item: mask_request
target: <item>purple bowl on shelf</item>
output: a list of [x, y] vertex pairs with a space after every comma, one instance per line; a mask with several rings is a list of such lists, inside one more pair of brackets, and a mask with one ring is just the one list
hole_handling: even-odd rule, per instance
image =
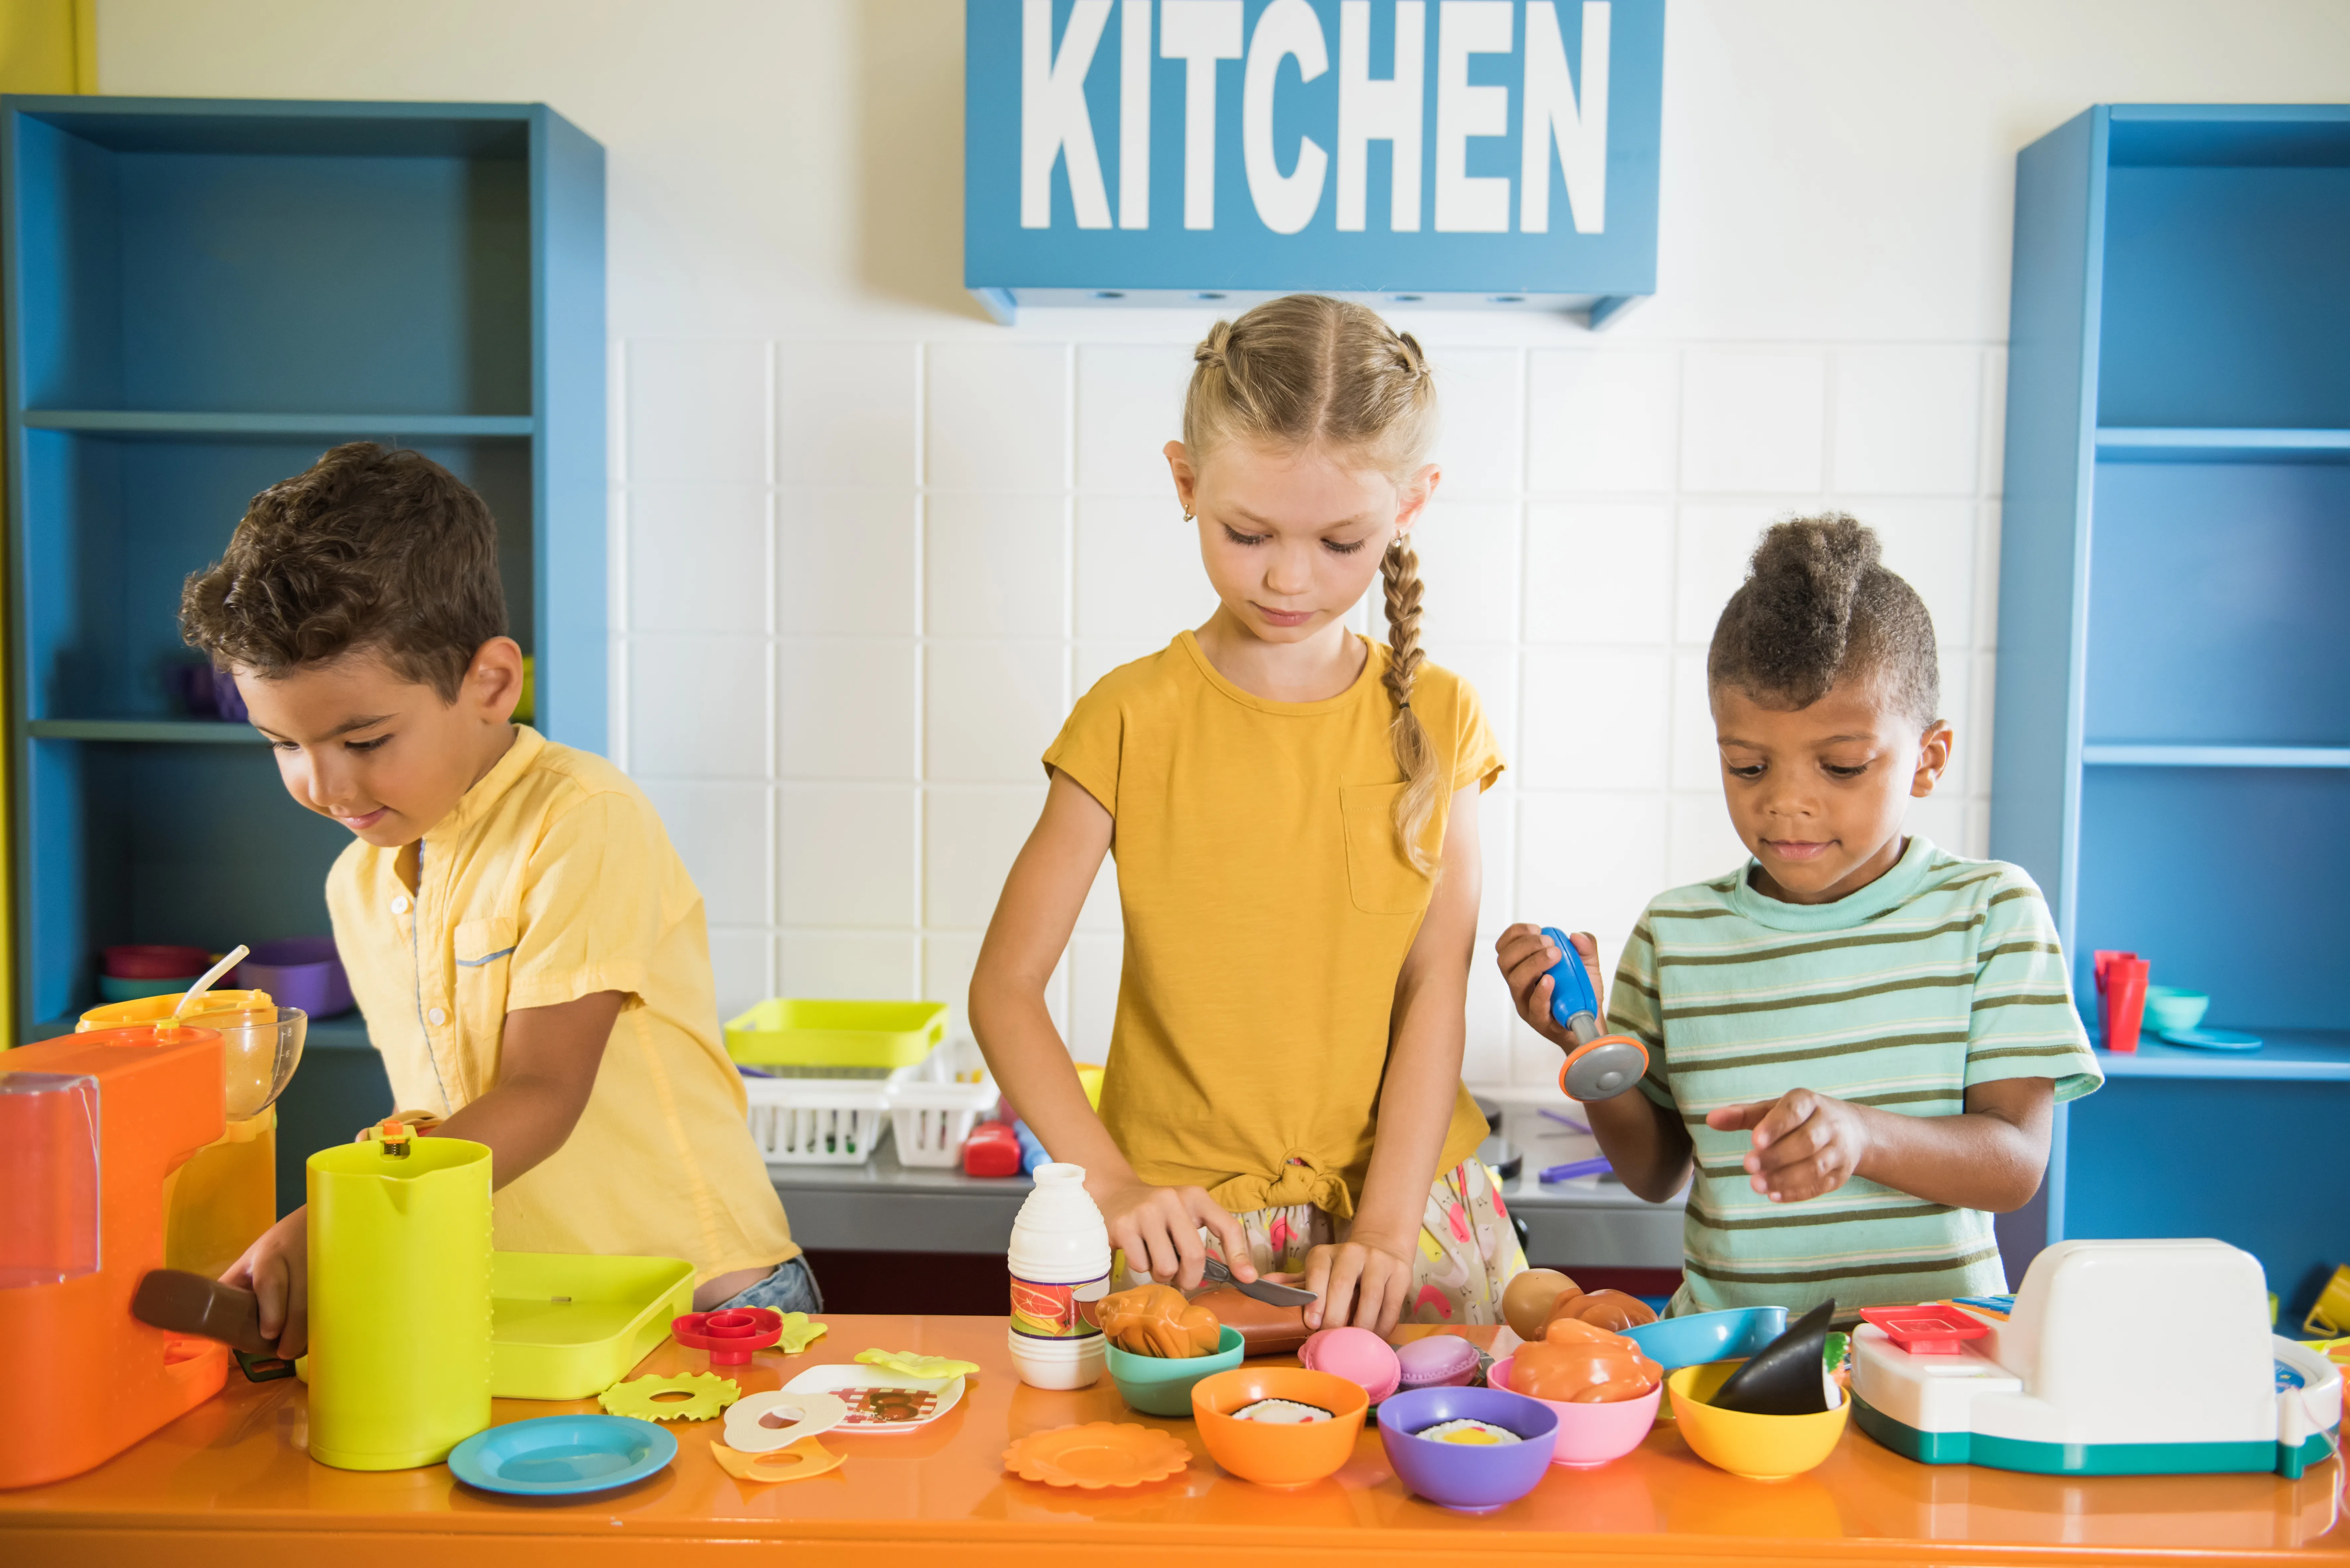
[[249, 711], [231, 672], [215, 668], [212, 672], [212, 680], [215, 715], [222, 721], [237, 723], [250, 722]]
[[313, 1019], [330, 1017], [350, 1010], [354, 1002], [346, 972], [339, 961], [332, 936], [280, 939], [254, 944], [249, 955], [239, 966], [234, 982], [239, 988], [265, 992], [278, 1006], [296, 1008]]
[[[1480, 1512], [1501, 1507], [1530, 1492], [1549, 1470], [1559, 1426], [1558, 1416], [1542, 1402], [1501, 1389], [1447, 1386], [1406, 1390], [1380, 1404], [1376, 1414], [1382, 1447], [1398, 1477], [1409, 1490], [1433, 1503], [1461, 1511]], [[1431, 1428], [1458, 1419], [1476, 1420], [1503, 1428], [1521, 1438], [1514, 1444], [1456, 1444], [1417, 1435]]]

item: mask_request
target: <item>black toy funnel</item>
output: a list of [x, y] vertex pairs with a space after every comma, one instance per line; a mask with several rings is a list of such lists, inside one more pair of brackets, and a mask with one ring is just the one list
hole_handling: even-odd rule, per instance
[[1825, 1384], [1825, 1341], [1835, 1303], [1830, 1299], [1814, 1307], [1732, 1373], [1708, 1403], [1719, 1409], [1758, 1415], [1803, 1415], [1828, 1410]]

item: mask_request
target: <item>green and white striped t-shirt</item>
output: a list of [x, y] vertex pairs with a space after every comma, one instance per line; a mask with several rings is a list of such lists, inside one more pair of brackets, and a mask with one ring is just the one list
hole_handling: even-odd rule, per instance
[[2074, 1003], [2056, 932], [2040, 890], [2022, 870], [2002, 862], [1957, 859], [1913, 835], [1899, 862], [1872, 884], [1835, 903], [1803, 906], [1770, 898], [1750, 886], [1751, 863], [1727, 877], [1669, 891], [1651, 902], [1626, 948], [1610, 1002], [1610, 1026], [1644, 1041], [1652, 1059], [1641, 1090], [1683, 1117], [1693, 1141], [1696, 1169], [1687, 1206], [1684, 1280], [1673, 1313], [1781, 1303], [1795, 1314], [1833, 1295], [1841, 1319], [1862, 1306], [2002, 1292], [2007, 1286], [1989, 1213], [1931, 1203], [1862, 1179], [1814, 1200], [1777, 1204], [1752, 1189], [1743, 1165], [1752, 1133], [1713, 1131], [1703, 1119], [1714, 1108], [1771, 1099], [1799, 1087], [1908, 1116], [1960, 1115], [1968, 1085], [2012, 1077], [2050, 1077], [2059, 1102], [2094, 1091], [2103, 1080]]

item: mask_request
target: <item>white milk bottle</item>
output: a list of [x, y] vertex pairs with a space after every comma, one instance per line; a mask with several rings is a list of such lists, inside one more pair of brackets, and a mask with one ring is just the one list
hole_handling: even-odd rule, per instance
[[1009, 1348], [1019, 1376], [1027, 1385], [1048, 1389], [1077, 1389], [1097, 1383], [1105, 1366], [1105, 1341], [1098, 1324], [1099, 1301], [1107, 1294], [1112, 1257], [1105, 1222], [1084, 1187], [1084, 1168], [1066, 1163], [1047, 1163], [1033, 1172], [1034, 1189], [1016, 1216], [1007, 1256], [1011, 1306]]

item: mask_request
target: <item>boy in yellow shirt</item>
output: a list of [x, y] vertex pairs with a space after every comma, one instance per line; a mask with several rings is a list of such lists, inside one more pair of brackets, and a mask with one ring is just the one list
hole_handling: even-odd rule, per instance
[[[356, 835], [329, 873], [327, 892], [338, 950], [399, 1103], [443, 1118], [436, 1131], [492, 1148], [495, 1244], [504, 1251], [683, 1256], [695, 1265], [697, 1309], [729, 1304], [815, 1311], [821, 1302], [745, 1124], [745, 1096], [720, 1040], [702, 903], [649, 800], [617, 767], [510, 722], [523, 686], [522, 653], [506, 627], [494, 522], [478, 495], [421, 452], [344, 445], [255, 498], [222, 560], [187, 581], [181, 616], [184, 636], [230, 670], [294, 799]], [[289, 1356], [307, 1344], [307, 1215], [299, 1209], [262, 1235], [224, 1278], [259, 1293], [263, 1331]]]

